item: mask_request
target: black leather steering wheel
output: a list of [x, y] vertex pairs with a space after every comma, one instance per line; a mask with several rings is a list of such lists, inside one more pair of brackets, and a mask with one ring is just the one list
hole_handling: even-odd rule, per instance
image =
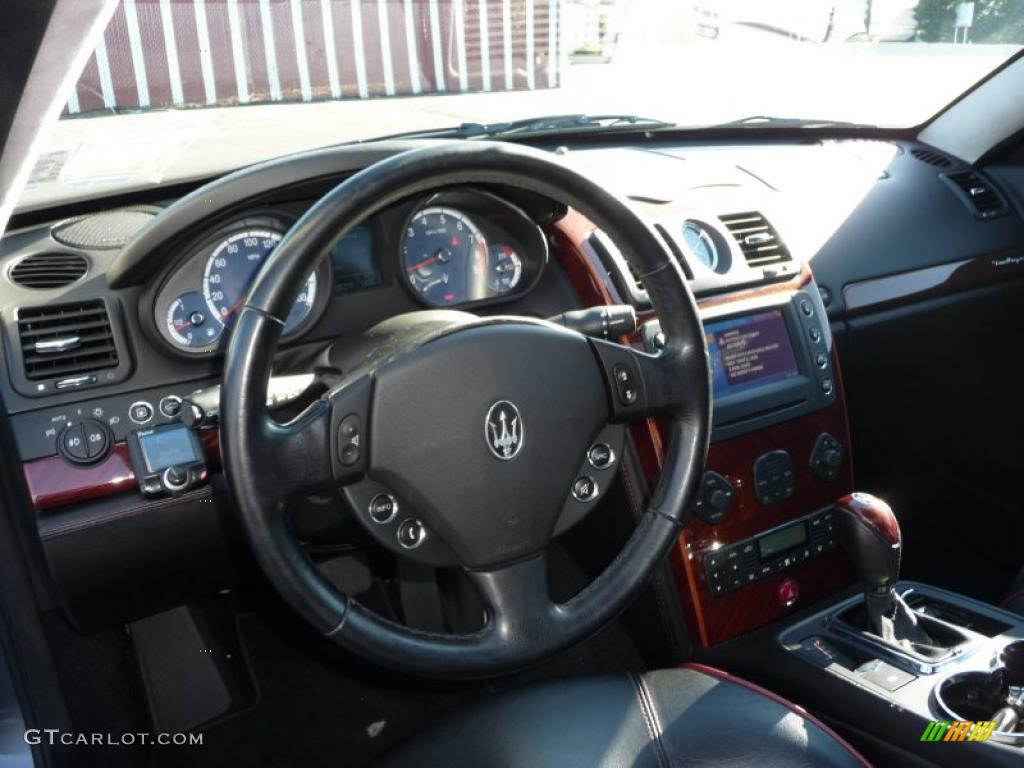
[[[345, 647], [386, 666], [434, 677], [482, 676], [506, 672], [541, 659], [588, 636], [618, 614], [643, 585], [674, 543], [706, 456], [710, 419], [710, 383], [705, 340], [695, 303], [680, 268], [647, 225], [623, 201], [539, 151], [505, 143], [459, 142], [413, 150], [386, 159], [349, 178], [321, 199], [289, 231], [263, 267], [237, 319], [227, 356], [221, 406], [221, 444], [228, 481], [255, 557], [276, 589], [311, 625]], [[414, 313], [380, 336], [378, 350], [364, 356], [339, 385], [286, 425], [269, 416], [264, 402], [275, 348], [296, 295], [327, 249], [357, 223], [401, 199], [458, 184], [498, 184], [536, 192], [570, 205], [588, 217], [612, 239], [643, 279], [666, 336], [666, 347], [657, 356], [588, 338], [559, 326], [527, 318], [479, 319], [459, 313]], [[316, 568], [290, 529], [284, 506], [294, 496], [343, 485], [370, 476], [412, 503], [430, 536], [442, 538], [488, 605], [485, 626], [474, 634], [424, 633], [385, 619], [338, 591]], [[598, 578], [567, 602], [556, 604], [548, 596], [544, 554], [581, 461], [602, 427], [654, 415], [665, 418], [670, 433], [664, 469], [648, 508], [622, 551]], [[498, 402], [515, 406], [505, 411], [506, 424], [519, 417], [500, 451], [488, 435]], [[623, 378], [633, 391], [623, 395]]]

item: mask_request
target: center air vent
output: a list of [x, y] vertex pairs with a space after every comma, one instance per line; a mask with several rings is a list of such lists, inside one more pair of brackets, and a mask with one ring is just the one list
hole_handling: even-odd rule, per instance
[[62, 379], [117, 368], [119, 363], [118, 351], [105, 302], [101, 299], [60, 305], [20, 308], [17, 314], [17, 327], [25, 375], [28, 380]]
[[22, 258], [10, 268], [9, 277], [12, 282], [32, 289], [53, 289], [68, 285], [82, 278], [88, 270], [89, 262], [84, 256], [72, 253], [37, 253]]
[[992, 218], [1006, 214], [1008, 210], [1007, 203], [994, 185], [975, 171], [966, 171], [939, 175], [950, 186], [977, 217], [984, 219]]
[[792, 261], [791, 254], [772, 225], [758, 212], [748, 212], [720, 216], [719, 218], [733, 236], [740, 248], [748, 265], [753, 268], [762, 268], [770, 265]]

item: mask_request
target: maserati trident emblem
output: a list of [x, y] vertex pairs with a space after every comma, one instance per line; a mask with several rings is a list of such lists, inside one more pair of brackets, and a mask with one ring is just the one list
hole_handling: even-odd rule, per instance
[[511, 402], [502, 400], [494, 403], [490, 408], [485, 419], [485, 436], [489, 448], [494, 456], [503, 460], [510, 460], [516, 457], [522, 449], [524, 438], [524, 432], [523, 423], [517, 407]]

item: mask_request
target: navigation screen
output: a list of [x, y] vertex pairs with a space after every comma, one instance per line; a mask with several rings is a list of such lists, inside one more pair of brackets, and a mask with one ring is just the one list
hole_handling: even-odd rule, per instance
[[381, 274], [374, 262], [373, 241], [372, 232], [368, 226], [359, 226], [352, 230], [330, 250], [330, 256], [334, 274], [334, 292], [339, 293], [349, 293], [379, 286], [382, 282]]
[[781, 310], [771, 310], [762, 313], [708, 323], [705, 330], [713, 371], [713, 392], [716, 397], [731, 395], [757, 387], [798, 376], [799, 372], [783, 315]]

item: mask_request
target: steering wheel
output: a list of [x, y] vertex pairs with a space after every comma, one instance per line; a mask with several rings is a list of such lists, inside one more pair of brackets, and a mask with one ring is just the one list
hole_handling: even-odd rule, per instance
[[[389, 667], [433, 677], [472, 677], [503, 673], [536, 662], [586, 637], [616, 616], [642, 587], [675, 542], [706, 455], [710, 420], [710, 379], [705, 340], [696, 305], [679, 266], [650, 229], [623, 201], [538, 150], [497, 142], [463, 142], [411, 150], [382, 161], [353, 176], [329, 192], [290, 229], [261, 270], [237, 318], [227, 355], [221, 405], [221, 444], [228, 483], [257, 562], [283, 598], [313, 627], [353, 652]], [[643, 279], [667, 340], [657, 355], [583, 336], [558, 325], [523, 317], [481, 319], [464, 313], [414, 312], [397, 319], [335, 387], [288, 424], [277, 423], [267, 412], [266, 395], [274, 352], [296, 294], [328, 248], [355, 225], [385, 207], [416, 194], [460, 184], [498, 184], [539, 193], [577, 208], [607, 234]], [[384, 618], [337, 590], [316, 568], [291, 530], [285, 509], [290, 498], [356, 482], [370, 476], [412, 504], [427, 536], [440, 538], [477, 588], [487, 608], [484, 627], [470, 634], [427, 633]], [[652, 416], [663, 418], [669, 430], [664, 467], [647, 509], [627, 543], [600, 576], [568, 601], [556, 604], [548, 595], [544, 554], [588, 448], [604, 427]], [[402, 552], [416, 560], [419, 548]]]

